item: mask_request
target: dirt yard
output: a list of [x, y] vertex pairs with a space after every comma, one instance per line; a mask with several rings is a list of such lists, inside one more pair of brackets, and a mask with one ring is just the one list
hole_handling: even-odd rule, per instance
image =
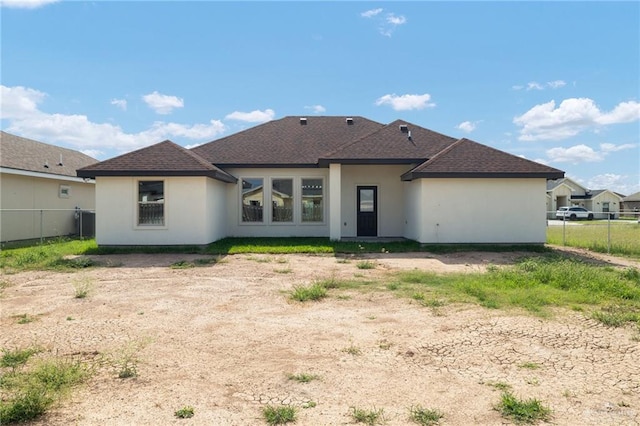
[[[415, 254], [369, 256], [377, 263], [376, 269], [358, 270], [356, 261], [340, 262], [332, 256], [228, 255], [218, 263], [186, 269], [170, 269], [173, 262], [203, 257], [183, 255], [114, 255], [94, 257], [103, 266], [73, 273], [25, 272], [0, 277], [7, 285], [0, 299], [1, 349], [38, 345], [56, 354], [78, 357], [99, 366], [95, 375], [41, 420], [37, 425], [265, 425], [261, 409], [266, 405], [290, 404], [299, 408], [297, 425], [352, 425], [351, 407], [383, 409], [387, 425], [409, 425], [408, 408], [416, 404], [444, 412], [443, 425], [509, 425], [494, 408], [502, 393], [495, 384], [508, 384], [518, 397], [539, 399], [553, 410], [552, 423], [562, 425], [640, 425], [640, 347], [631, 329], [609, 329], [579, 313], [562, 310], [551, 319], [454, 303], [434, 310], [388, 291], [330, 290], [330, 297], [318, 302], [294, 303], [287, 298], [291, 288], [325, 278], [384, 277], [393, 270], [418, 268], [441, 272], [482, 270], [488, 265], [511, 264], [519, 254], [471, 253], [443, 255]], [[118, 379], [118, 370], [127, 355], [137, 359], [137, 378]], [[177, 419], [173, 412], [187, 405], [195, 408], [193, 419]], [[288, 375], [300, 373], [319, 376], [307, 384], [288, 379]], [[76, 287], [89, 287], [87, 298], [74, 298]], [[33, 322], [19, 325], [16, 316], [26, 314], [36, 318]]]

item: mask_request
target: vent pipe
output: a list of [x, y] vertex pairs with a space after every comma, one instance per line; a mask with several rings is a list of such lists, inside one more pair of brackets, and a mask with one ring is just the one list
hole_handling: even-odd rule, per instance
[[300, 120], [300, 125], [307, 125], [307, 118], [305, 117], [301, 117]]

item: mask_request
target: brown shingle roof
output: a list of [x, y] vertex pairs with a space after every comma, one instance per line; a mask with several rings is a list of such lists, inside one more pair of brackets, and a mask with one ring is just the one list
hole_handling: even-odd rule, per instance
[[411, 180], [417, 178], [430, 177], [434, 178], [457, 177], [542, 177], [549, 179], [561, 178], [565, 174], [560, 170], [529, 160], [483, 145], [465, 138], [457, 141], [439, 153], [402, 176], [402, 180]]
[[318, 164], [318, 158], [344, 145], [370, 134], [383, 127], [384, 125], [359, 116], [352, 116], [352, 124], [347, 124], [347, 116], [311, 116], [307, 118], [305, 126], [301, 124], [301, 117], [289, 116], [260, 125], [192, 149], [192, 151], [214, 164], [221, 166], [293, 166], [310, 166]]
[[235, 178], [205, 160], [196, 154], [170, 141], [166, 141], [125, 154], [81, 169], [77, 171], [78, 176], [83, 177], [110, 176], [208, 176], [226, 182], [236, 182]]
[[339, 148], [322, 157], [324, 161], [333, 162], [352, 163], [377, 161], [410, 163], [421, 162], [435, 155], [455, 142], [455, 138], [449, 137], [402, 120], [397, 120], [372, 133]]
[[99, 161], [78, 151], [51, 145], [0, 131], [0, 167], [26, 171], [45, 173], [55, 175], [71, 176], [76, 177], [76, 169], [97, 163]]

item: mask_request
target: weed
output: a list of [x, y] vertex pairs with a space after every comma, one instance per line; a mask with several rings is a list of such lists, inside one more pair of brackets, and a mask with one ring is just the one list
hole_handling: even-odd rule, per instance
[[181, 260], [171, 264], [170, 267], [172, 269], [187, 269], [192, 268], [196, 265], [193, 263], [185, 260]]
[[41, 362], [27, 371], [19, 371], [2, 377], [3, 398], [0, 402], [0, 424], [6, 424], [24, 422], [34, 419], [42, 415], [55, 401], [61, 397], [73, 386], [85, 380], [88, 376], [88, 370], [78, 362], [55, 359]]
[[419, 301], [424, 301], [425, 297], [424, 293], [420, 292], [419, 293], [415, 293], [411, 296], [412, 298], [413, 299]]
[[278, 425], [296, 421], [296, 411], [295, 407], [289, 406], [284, 406], [276, 407], [269, 405], [263, 408], [263, 415], [266, 421], [270, 425]]
[[508, 391], [511, 389], [511, 385], [507, 384], [509, 383], [501, 382], [489, 382], [486, 384], [493, 387], [496, 389], [500, 390], [504, 392]]
[[372, 426], [381, 423], [385, 422], [384, 415], [384, 409], [375, 409], [367, 410], [355, 407], [351, 407], [352, 410], [351, 415], [354, 420], [358, 423], [364, 423], [367, 425]]
[[147, 343], [147, 341], [139, 341], [137, 342], [130, 342], [121, 349], [118, 354], [112, 357], [112, 362], [117, 372], [118, 378], [125, 379], [130, 378], [134, 378], [138, 376], [138, 365], [140, 362], [139, 353]]
[[362, 350], [356, 346], [355, 347], [352, 343], [351, 345], [343, 349], [342, 351], [351, 355], [353, 355], [357, 356], [362, 354]]
[[89, 278], [85, 277], [78, 280], [74, 280], [73, 284], [74, 290], [74, 297], [80, 299], [86, 298], [89, 294], [93, 286], [93, 285]]
[[15, 315], [14, 318], [17, 318], [17, 323], [20, 324], [25, 324], [30, 323], [36, 320], [38, 318], [30, 315], [25, 313], [26, 314], [23, 314]]
[[299, 374], [289, 374], [287, 379], [291, 380], [296, 381], [300, 383], [308, 383], [314, 380], [319, 379], [319, 376], [314, 374], [301, 373]]
[[276, 258], [276, 262], [282, 264], [288, 263], [289, 262], [287, 258], [286, 258], [280, 257], [282, 258]]
[[539, 386], [540, 383], [538, 378], [534, 377], [529, 377], [524, 379], [525, 383], [526, 383], [533, 386]]
[[345, 264], [350, 263], [350, 260], [346, 258], [338, 258], [337, 257], [336, 262], [340, 264]]
[[394, 282], [395, 283], [391, 283], [387, 284], [386, 288], [389, 290], [394, 291], [399, 289], [400, 287], [400, 285], [399, 284]]
[[572, 391], [568, 389], [565, 389], [562, 394], [565, 398], [572, 398], [576, 396], [575, 392]]
[[383, 350], [388, 350], [391, 348], [392, 344], [392, 343], [385, 340], [384, 340], [380, 342], [379, 343], [379, 348]]
[[357, 268], [362, 270], [375, 269], [376, 267], [376, 263], [372, 261], [359, 261], [356, 265]]
[[636, 308], [628, 306], [611, 305], [603, 308], [599, 311], [594, 311], [592, 314], [592, 318], [609, 327], [621, 327], [630, 322], [634, 322], [640, 324], [640, 308]]
[[313, 408], [317, 406], [317, 403], [313, 401], [309, 401], [302, 404], [302, 408], [306, 409], [309, 408]]
[[290, 268], [277, 268], [273, 270], [275, 271], [274, 272], [282, 274], [288, 274], [292, 272], [292, 269]]
[[311, 300], [316, 301], [321, 299], [327, 297], [327, 290], [321, 283], [316, 283], [309, 286], [304, 287], [302, 286], [294, 287], [294, 289], [291, 293], [290, 298], [297, 301], [303, 302]]
[[352, 298], [351, 296], [347, 295], [339, 295], [335, 297], [339, 300], [343, 300], [343, 301], [347, 300], [351, 300]]
[[534, 370], [539, 369], [540, 367], [540, 365], [536, 363], [532, 362], [525, 362], [518, 365], [519, 368]]
[[69, 316], [65, 318], [67, 319], [65, 320], [69, 321], [73, 321], [75, 319], [71, 316]]
[[616, 404], [620, 407], [630, 407], [630, 404], [625, 401], [621, 401]]
[[209, 265], [214, 264], [217, 262], [216, 258], [197, 258], [199, 259], [195, 259], [193, 263], [194, 263], [195, 266], [205, 266]]
[[548, 420], [551, 415], [551, 410], [543, 405], [539, 400], [535, 399], [521, 400], [509, 392], [504, 392], [501, 397], [501, 401], [496, 408], [501, 413], [503, 417], [510, 419], [519, 424], [524, 423], [532, 424], [540, 420]]
[[175, 417], [180, 418], [190, 418], [194, 416], [194, 408], [191, 406], [185, 406], [174, 412]]
[[39, 349], [35, 348], [26, 348], [28, 349], [3, 350], [3, 354], [0, 360], [0, 367], [6, 367], [14, 369], [25, 364], [31, 356], [39, 352]]
[[422, 407], [418, 405], [410, 407], [409, 412], [409, 416], [412, 421], [420, 425], [425, 426], [437, 425], [444, 416], [444, 414], [438, 410], [432, 409], [427, 409]]

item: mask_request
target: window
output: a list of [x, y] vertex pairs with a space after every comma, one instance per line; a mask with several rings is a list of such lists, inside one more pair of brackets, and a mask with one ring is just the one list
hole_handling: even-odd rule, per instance
[[608, 202], [603, 202], [602, 205], [602, 211], [605, 212], [609, 212], [610, 210], [610, 203]]
[[271, 197], [272, 207], [272, 222], [293, 222], [293, 179], [272, 179]]
[[59, 188], [59, 198], [69, 198], [71, 194], [71, 189], [69, 185], [60, 185]]
[[138, 225], [158, 225], [163, 226], [165, 222], [164, 219], [164, 181], [138, 181]]
[[323, 178], [310, 178], [308, 179], [302, 179], [302, 222], [323, 222]]
[[263, 178], [247, 178], [242, 180], [242, 222], [263, 222], [263, 213], [264, 195]]

